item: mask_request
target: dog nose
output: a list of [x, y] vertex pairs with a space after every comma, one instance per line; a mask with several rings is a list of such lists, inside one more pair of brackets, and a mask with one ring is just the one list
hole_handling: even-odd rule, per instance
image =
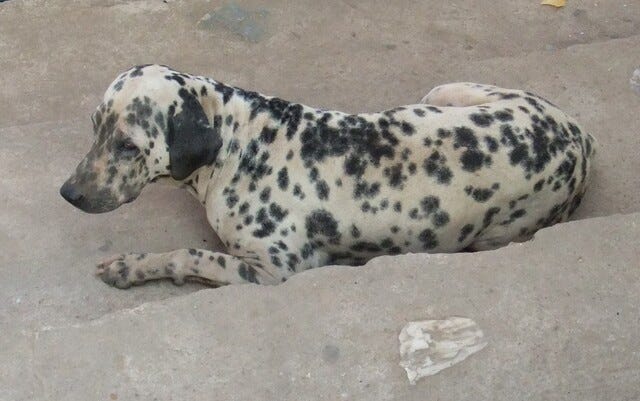
[[66, 200], [73, 205], [77, 206], [83, 201], [84, 197], [73, 185], [67, 182], [60, 188], [60, 195]]

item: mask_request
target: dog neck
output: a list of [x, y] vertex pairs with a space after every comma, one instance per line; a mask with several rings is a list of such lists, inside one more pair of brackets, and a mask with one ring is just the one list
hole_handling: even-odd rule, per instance
[[178, 183], [186, 189], [204, 204], [208, 193], [218, 187], [217, 182], [229, 179], [236, 173], [241, 161], [239, 155], [244, 153], [249, 149], [268, 147], [272, 139], [268, 137], [281, 131], [284, 136], [294, 120], [296, 129], [301, 116], [304, 106], [261, 94], [225, 85], [207, 78], [194, 77], [193, 88], [199, 88], [199, 100], [211, 124], [220, 126], [220, 133], [222, 140], [222, 146], [215, 162], [211, 165], [200, 167], [184, 180]]

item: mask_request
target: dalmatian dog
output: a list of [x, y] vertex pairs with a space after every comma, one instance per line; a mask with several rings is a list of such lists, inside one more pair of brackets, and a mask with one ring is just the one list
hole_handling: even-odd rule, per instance
[[490, 249], [530, 238], [538, 229], [566, 220], [580, 203], [588, 184], [595, 148], [594, 138], [581, 130], [576, 122], [550, 102], [529, 92], [470, 83], [445, 84], [430, 91], [421, 102], [376, 113], [352, 114], [318, 109], [226, 85], [208, 78], [181, 73], [160, 65], [137, 66], [116, 77], [92, 117], [95, 139], [91, 149], [59, 191], [75, 207], [90, 213], [108, 212], [134, 200], [149, 182], [164, 181], [184, 187], [204, 205], [209, 222], [227, 247], [227, 253], [198, 249], [182, 249], [164, 253], [119, 254], [99, 264], [96, 272], [104, 282], [122, 289], [156, 279], [171, 278], [177, 285], [189, 279], [215, 286], [246, 283], [276, 284], [303, 270], [333, 264], [360, 265], [377, 256], [420, 252], [435, 253]]

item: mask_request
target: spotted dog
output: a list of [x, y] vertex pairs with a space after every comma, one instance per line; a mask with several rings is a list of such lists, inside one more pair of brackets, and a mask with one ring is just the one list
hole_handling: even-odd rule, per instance
[[222, 84], [211, 79], [178, 72], [162, 65], [137, 66], [120, 75], [107, 89], [104, 100], [93, 115], [95, 140], [91, 149], [59, 191], [66, 200], [87, 213], [107, 212], [135, 199], [146, 184], [161, 180], [185, 187], [205, 206], [208, 220], [228, 248], [227, 254], [203, 249], [181, 249], [166, 253], [145, 253], [114, 256], [99, 265], [97, 272], [105, 282], [123, 289], [152, 279], [171, 278], [176, 284], [193, 278], [214, 286], [245, 283], [277, 284], [299, 271], [332, 264], [359, 265], [376, 256], [420, 252], [431, 253], [489, 249], [531, 237], [538, 229], [563, 221], [578, 207], [587, 187], [594, 151], [594, 139], [580, 129], [577, 123], [550, 102], [529, 92], [469, 83], [447, 84], [434, 89], [419, 103], [377, 113], [353, 114], [322, 110]]

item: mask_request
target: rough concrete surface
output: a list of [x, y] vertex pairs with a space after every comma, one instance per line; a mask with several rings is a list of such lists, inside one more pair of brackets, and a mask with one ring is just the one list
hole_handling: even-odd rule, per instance
[[[0, 400], [294, 399], [431, 400], [499, 399], [640, 400], [639, 288], [640, 158], [640, 97], [628, 85], [633, 72], [640, 64], [640, 1], [569, 2], [562, 10], [540, 5], [538, 0], [456, 1], [313, 1], [11, 0], [0, 5], [0, 232]], [[89, 116], [112, 78], [131, 65], [159, 62], [181, 70], [210, 76], [230, 84], [321, 107], [353, 111], [373, 111], [414, 102], [439, 83], [473, 81], [532, 90], [550, 99], [574, 116], [600, 141], [593, 184], [573, 221], [541, 232], [533, 242], [484, 253], [452, 255], [415, 255], [379, 258], [362, 268], [329, 268], [303, 273], [279, 287], [248, 286], [199, 291], [201, 286], [155, 283], [126, 291], [111, 289], [92, 276], [96, 260], [126, 251], [161, 251], [189, 247], [222, 248], [197, 202], [181, 190], [151, 185], [136, 202], [104, 215], [87, 215], [71, 208], [58, 196], [57, 189], [91, 144]], [[439, 318], [457, 314], [474, 319], [488, 336], [489, 346], [462, 363], [410, 386], [399, 363], [397, 333], [407, 321]], [[266, 10], [266, 33], [253, 43], [223, 28], [199, 29], [197, 23], [206, 14], [228, 3], [250, 11]]]
[[[637, 272], [640, 214], [569, 223], [539, 232], [533, 242], [514, 245], [497, 251], [472, 254], [382, 257], [361, 268], [334, 267], [301, 273], [278, 287], [240, 286], [211, 290], [111, 313], [93, 321], [56, 326], [44, 325], [30, 333], [23, 355], [27, 356], [19, 382], [32, 384], [30, 397], [63, 400], [107, 399], [113, 393], [120, 399], [197, 400], [341, 400], [479, 400], [634, 400], [640, 398], [640, 291], [640, 276]], [[407, 321], [463, 315], [474, 319], [484, 331], [489, 346], [465, 361], [411, 387], [400, 364], [398, 333]]]

